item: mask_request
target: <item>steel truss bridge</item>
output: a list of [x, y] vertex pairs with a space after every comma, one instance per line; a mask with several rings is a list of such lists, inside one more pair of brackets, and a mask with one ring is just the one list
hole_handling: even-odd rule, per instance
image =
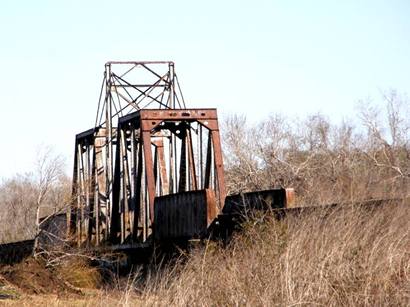
[[[166, 237], [173, 232], [175, 236], [200, 236], [222, 208], [226, 196], [217, 113], [216, 109], [187, 109], [178, 80], [173, 62], [127, 62], [106, 62], [94, 128], [76, 134], [73, 177], [73, 200], [69, 222], [71, 235], [79, 246], [109, 244], [127, 244], [135, 246], [152, 242], [154, 225], [159, 229], [166, 224], [166, 231], [157, 231]], [[183, 221], [169, 221], [171, 215], [184, 215]], [[165, 195], [177, 195], [170, 198]]]

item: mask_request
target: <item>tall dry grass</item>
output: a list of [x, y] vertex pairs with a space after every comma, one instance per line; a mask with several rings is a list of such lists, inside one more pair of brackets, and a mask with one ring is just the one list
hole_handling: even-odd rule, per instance
[[294, 306], [298, 305], [349, 306], [408, 306], [410, 302], [410, 202], [404, 206], [379, 208], [371, 211], [358, 208], [350, 208], [329, 212], [319, 211], [303, 218], [290, 217], [282, 221], [276, 221], [267, 217], [263, 223], [249, 221], [244, 232], [238, 235], [227, 249], [211, 244], [194, 254], [187, 263], [152, 277], [143, 288], [139, 287], [139, 298], [148, 305], [201, 306]]
[[300, 216], [289, 216], [279, 222], [268, 215], [248, 220], [244, 225], [244, 231], [236, 235], [226, 248], [211, 242], [197, 249], [178, 263], [142, 274], [137, 273], [117, 282], [112, 288], [83, 290], [85, 294], [65, 297], [49, 295], [30, 297], [9, 301], [10, 305], [29, 306], [46, 305], [61, 306], [268, 306], [410, 306], [410, 200], [400, 204], [396, 203], [372, 209], [363, 207], [351, 206], [331, 210], [323, 209]]
[[[227, 247], [211, 242], [197, 249], [177, 263], [143, 273], [139, 272], [102, 289], [83, 289], [83, 295], [63, 296], [50, 295], [27, 297], [9, 301], [11, 305], [28, 306], [47, 305], [60, 306], [246, 306], [410, 306], [410, 202], [407, 198], [402, 204], [396, 203], [376, 208], [349, 206], [337, 209], [322, 209], [299, 216], [288, 216], [279, 222], [268, 214], [250, 219], [244, 225], [244, 231], [237, 233]], [[70, 275], [70, 268], [64, 272]], [[85, 269], [82, 274], [88, 274]]]

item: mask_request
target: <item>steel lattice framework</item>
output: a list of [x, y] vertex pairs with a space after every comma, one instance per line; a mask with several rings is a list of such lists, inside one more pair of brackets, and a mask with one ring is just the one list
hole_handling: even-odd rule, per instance
[[73, 195], [75, 199], [72, 206], [70, 223], [71, 231], [79, 245], [88, 244], [99, 245], [103, 242], [113, 244], [145, 244], [151, 240], [154, 221], [154, 201], [157, 196], [194, 191], [203, 190], [214, 199], [220, 209], [225, 199], [225, 188], [218, 122], [216, 109], [187, 109], [175, 71], [174, 62], [106, 62], [95, 123], [95, 127], [76, 136], [73, 178]]

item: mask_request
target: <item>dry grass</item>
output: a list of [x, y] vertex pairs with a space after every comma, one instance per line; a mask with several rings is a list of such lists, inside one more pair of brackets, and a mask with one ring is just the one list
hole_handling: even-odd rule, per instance
[[35, 306], [59, 306], [63, 307], [68, 306], [82, 306], [86, 307], [103, 306], [105, 307], [110, 306], [139, 306], [143, 303], [136, 297], [130, 295], [126, 296], [122, 293], [113, 291], [87, 290], [83, 296], [64, 296], [48, 294], [49, 295], [24, 296], [17, 300], [8, 300], [0, 301], [0, 306], [26, 306], [30, 307]]
[[176, 278], [171, 274], [153, 281], [151, 287], [142, 294], [148, 304], [188, 306], [196, 305], [201, 306], [273, 306], [315, 305], [334, 306], [368, 306], [393, 305], [408, 306], [410, 302], [410, 206], [406, 206], [378, 209], [373, 212], [358, 209], [338, 210], [324, 217], [325, 212], [318, 212], [303, 219], [291, 218], [281, 222], [271, 220], [266, 223], [249, 223], [245, 232], [237, 237], [228, 249], [210, 246], [194, 255], [184, 267], [180, 275]]
[[400, 206], [388, 206], [372, 210], [348, 207], [342, 210], [315, 212], [301, 218], [289, 217], [279, 222], [269, 217], [246, 223], [244, 232], [237, 234], [228, 247], [224, 248], [214, 243], [209, 243], [206, 247], [195, 250], [186, 262], [171, 266], [151, 274], [143, 280], [137, 275], [122, 281], [120, 290], [117, 285], [111, 290], [85, 290], [82, 296], [64, 296], [44, 294], [39, 296], [23, 296], [17, 300], [8, 300], [8, 304], [23, 306], [51, 305], [56, 306], [132, 306], [136, 305], [177, 306], [308, 306], [316, 305], [333, 306], [408, 306], [410, 302], [410, 202]]
[[81, 288], [95, 289], [99, 287], [102, 283], [102, 277], [97, 267], [93, 267], [89, 265], [88, 259], [77, 257], [71, 257], [66, 260], [56, 267], [55, 273], [60, 279], [64, 280], [74, 287]]

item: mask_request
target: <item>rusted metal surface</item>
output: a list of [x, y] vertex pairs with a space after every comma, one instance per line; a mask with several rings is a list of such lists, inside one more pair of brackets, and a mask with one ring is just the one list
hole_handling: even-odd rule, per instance
[[157, 240], [170, 240], [181, 239], [202, 238], [206, 236], [208, 227], [215, 218], [217, 213], [215, 198], [213, 191], [208, 189], [202, 190], [185, 192], [157, 197], [155, 201], [154, 238]]
[[294, 207], [296, 204], [296, 197], [295, 192], [293, 188], [286, 188], [286, 203], [285, 207], [290, 208]]
[[[214, 191], [219, 209], [224, 202], [225, 188], [222, 166], [222, 156], [219, 139], [216, 110], [210, 109], [156, 110], [140, 110], [119, 119], [116, 155], [120, 157], [115, 159], [113, 216], [111, 232], [112, 241], [123, 243], [131, 237], [133, 242], [145, 241], [153, 231], [151, 225], [155, 222], [154, 207], [155, 198], [159, 196], [208, 188]], [[193, 152], [212, 152], [203, 163], [199, 159], [200, 155]], [[200, 148], [201, 144], [211, 144], [206, 147]], [[198, 132], [200, 126], [203, 132], [201, 136]], [[115, 223], [117, 218], [121, 219], [119, 223]], [[115, 217], [115, 212], [119, 212], [119, 216]], [[211, 122], [213, 126], [208, 127]]]
[[32, 240], [28, 240], [16, 242], [0, 244], [0, 264], [11, 264], [20, 262], [32, 254], [34, 246], [34, 239]]
[[269, 210], [277, 208], [285, 208], [287, 205], [287, 199], [288, 195], [294, 195], [285, 189], [274, 189], [268, 190], [244, 193], [233, 195], [226, 196], [225, 205], [222, 211], [225, 214], [233, 214], [246, 215], [253, 210]]
[[293, 205], [294, 199], [294, 193], [293, 189], [273, 189], [269, 190], [259, 191], [230, 195], [225, 198], [225, 204], [222, 211], [211, 225], [209, 231], [212, 235], [213, 238], [222, 240], [224, 242], [228, 242], [230, 239], [232, 234], [235, 230], [240, 229], [243, 222], [248, 219], [258, 215], [259, 212], [264, 214], [268, 213], [277, 214], [277, 210], [287, 210], [288, 205]]
[[71, 233], [75, 234], [77, 242], [91, 241], [90, 233], [94, 232], [95, 245], [101, 241], [107, 239], [109, 232], [109, 225], [111, 214], [111, 205], [107, 197], [106, 182], [106, 175], [104, 169], [106, 162], [105, 156], [106, 152], [106, 129], [97, 127], [86, 131], [77, 135], [75, 145], [73, 179], [73, 188], [72, 192], [75, 202], [72, 207], [69, 224], [70, 224]]
[[[73, 195], [76, 200], [73, 205], [70, 223], [71, 234], [79, 245], [98, 245], [102, 242], [113, 244], [138, 244], [146, 242], [152, 235], [152, 226], [155, 222], [155, 198], [165, 195], [206, 189], [214, 191], [216, 206], [220, 211], [224, 203], [225, 189], [222, 155], [216, 109], [186, 109], [173, 62], [108, 62], [105, 67], [105, 72], [95, 128], [77, 135], [73, 179]], [[146, 73], [142, 79], [138, 77], [138, 72]]]

